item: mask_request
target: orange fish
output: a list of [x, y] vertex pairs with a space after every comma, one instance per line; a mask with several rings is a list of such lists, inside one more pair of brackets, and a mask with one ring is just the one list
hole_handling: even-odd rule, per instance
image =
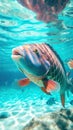
[[67, 63], [70, 69], [73, 69], [73, 59], [72, 59]]

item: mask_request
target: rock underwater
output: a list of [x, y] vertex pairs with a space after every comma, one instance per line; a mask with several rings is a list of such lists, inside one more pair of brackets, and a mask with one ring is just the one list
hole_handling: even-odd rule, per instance
[[29, 124], [26, 125], [24, 129], [23, 127], [23, 130], [73, 130], [73, 109], [62, 109], [58, 112], [56, 112], [44, 114], [44, 115], [38, 118], [35, 118], [30, 121]]

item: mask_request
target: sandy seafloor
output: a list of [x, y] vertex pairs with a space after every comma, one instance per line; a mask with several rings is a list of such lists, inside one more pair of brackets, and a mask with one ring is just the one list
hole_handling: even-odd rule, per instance
[[[26, 126], [28, 126], [29, 123], [30, 125], [31, 120], [34, 119], [38, 118], [38, 120], [41, 116], [45, 116], [45, 114], [50, 114], [54, 112], [58, 113], [60, 109], [62, 109], [63, 108], [60, 102], [60, 99], [59, 92], [53, 92], [51, 96], [49, 95], [47, 95], [40, 90], [40, 88], [35, 85], [31, 83], [31, 84], [26, 87], [22, 88], [21, 88], [17, 86], [13, 86], [15, 85], [13, 83], [12, 86], [2, 86], [0, 90], [0, 130], [25, 130]], [[69, 102], [71, 102], [73, 98], [73, 94], [72, 96], [70, 92], [70, 96], [69, 99], [66, 95], [66, 104], [65, 104], [67, 109], [71, 108], [71, 109], [73, 108], [73, 104]], [[50, 130], [48, 129], [50, 128], [46, 129], [44, 130]], [[31, 129], [32, 130], [32, 126]], [[34, 130], [36, 130], [35, 128]]]

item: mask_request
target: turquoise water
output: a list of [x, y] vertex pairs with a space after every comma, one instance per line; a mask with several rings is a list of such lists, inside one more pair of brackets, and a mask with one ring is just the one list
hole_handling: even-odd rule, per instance
[[[17, 86], [16, 81], [21, 78], [26, 77], [20, 72], [19, 72], [11, 58], [12, 49], [20, 45], [27, 44], [36, 43], [40, 43], [45, 42], [49, 44], [54, 48], [61, 58], [65, 66], [67, 72], [70, 71], [67, 64], [68, 61], [73, 58], [73, 1], [71, 0], [70, 2], [62, 12], [58, 15], [58, 19], [56, 21], [48, 23], [45, 23], [41, 21], [36, 20], [36, 14], [29, 10], [23, 7], [19, 4], [18, 4], [16, 0], [1, 0], [0, 3], [0, 118], [1, 116], [2, 115], [6, 115], [6, 117], [0, 119], [0, 130], [13, 130], [13, 128], [17, 130], [21, 130], [33, 117], [36, 117], [48, 112], [57, 111], [62, 108], [62, 106], [60, 102], [60, 99], [59, 92], [53, 92], [51, 97], [42, 92], [39, 87], [35, 85], [32, 83], [27, 86], [28, 87], [21, 88]], [[69, 103], [73, 100], [73, 95], [70, 93], [69, 99], [67, 96], [66, 99], [66, 108], [73, 107], [73, 104]], [[73, 77], [73, 70], [71, 70], [71, 77]]]

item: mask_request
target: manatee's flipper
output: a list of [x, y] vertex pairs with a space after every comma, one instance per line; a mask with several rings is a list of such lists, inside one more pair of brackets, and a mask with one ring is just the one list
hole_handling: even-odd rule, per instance
[[61, 101], [63, 107], [65, 107], [65, 93], [60, 93]]
[[51, 93], [46, 91], [46, 88], [42, 87], [41, 86], [41, 90], [46, 93], [46, 94], [51, 95]]
[[27, 78], [23, 78], [25, 79], [22, 79], [18, 81], [18, 85], [22, 87], [23, 86], [25, 86], [29, 84], [30, 82], [31, 81]]

